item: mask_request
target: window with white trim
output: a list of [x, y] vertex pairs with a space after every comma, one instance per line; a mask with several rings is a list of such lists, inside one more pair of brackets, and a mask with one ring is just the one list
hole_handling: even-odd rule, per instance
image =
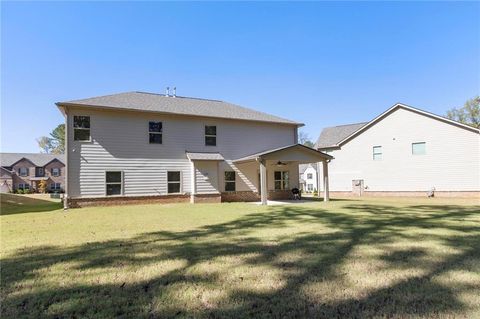
[[236, 176], [235, 171], [226, 171], [224, 172], [225, 178], [225, 191], [236, 191], [236, 182], [235, 180]]
[[425, 155], [426, 153], [426, 143], [424, 142], [415, 142], [417, 143], [412, 143], [412, 155]]
[[167, 174], [167, 192], [170, 194], [181, 193], [181, 172], [179, 171], [168, 171]]
[[77, 141], [90, 141], [90, 116], [74, 116], [73, 118], [73, 122], [74, 140]]
[[106, 174], [106, 195], [109, 196], [115, 196], [122, 195], [123, 193], [123, 173], [120, 171], [107, 171]]
[[52, 176], [56, 177], [60, 176], [60, 168], [52, 168], [51, 171]]
[[288, 190], [289, 188], [289, 172], [287, 171], [275, 171], [274, 174], [274, 184], [275, 190]]
[[44, 176], [44, 169], [43, 167], [39, 167], [38, 169], [37, 167], [37, 175], [40, 177]]
[[216, 126], [207, 126], [209, 125], [205, 126], [205, 145], [208, 146], [216, 146], [216, 142], [217, 132]]
[[29, 174], [29, 169], [26, 167], [20, 167], [18, 171], [19, 172], [19, 176], [28, 176]]
[[373, 146], [373, 160], [382, 160], [382, 146]]
[[163, 130], [162, 126], [162, 122], [149, 121], [149, 143], [152, 144], [162, 144], [162, 130]]
[[307, 175], [307, 179], [313, 179], [313, 174], [312, 173], [308, 173]]
[[52, 190], [61, 190], [61, 184], [59, 183], [51, 183], [50, 188]]
[[313, 191], [313, 184], [307, 184], [307, 190], [309, 191]]

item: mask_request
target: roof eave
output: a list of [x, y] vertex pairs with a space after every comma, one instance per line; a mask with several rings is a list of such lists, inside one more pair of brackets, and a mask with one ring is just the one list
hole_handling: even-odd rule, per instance
[[130, 109], [130, 108], [95, 105], [85, 104], [81, 104], [66, 102], [56, 102], [55, 105], [60, 108], [63, 107], [79, 107], [96, 108], [104, 110], [108, 110], [113, 111], [118, 110], [130, 112], [141, 112], [150, 113], [165, 114], [183, 116], [187, 116], [203, 118], [207, 118], [226, 119], [252, 122], [269, 123], [287, 125], [299, 127], [305, 126], [305, 123], [293, 122], [273, 121], [269, 121], [249, 119], [245, 119], [222, 117], [210, 116], [204, 115], [186, 114], [182, 113], [166, 112], [150, 110]]

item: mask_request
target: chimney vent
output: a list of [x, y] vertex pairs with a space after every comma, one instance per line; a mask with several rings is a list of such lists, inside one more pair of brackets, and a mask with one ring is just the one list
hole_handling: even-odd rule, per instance
[[168, 97], [169, 97], [170, 93], [170, 87], [166, 87], [166, 89], [165, 96]]
[[176, 97], [176, 87], [174, 87], [173, 90], [173, 97]]

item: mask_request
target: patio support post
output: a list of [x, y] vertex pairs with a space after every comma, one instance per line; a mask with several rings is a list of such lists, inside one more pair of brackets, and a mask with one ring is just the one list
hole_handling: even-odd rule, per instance
[[193, 204], [195, 201], [196, 183], [195, 169], [195, 165], [194, 161], [191, 161], [191, 193], [190, 202]]
[[324, 182], [323, 180], [324, 186], [324, 202], [325, 202], [329, 201], [329, 185], [328, 166], [328, 161], [326, 160], [324, 161], [323, 162], [323, 176]]
[[321, 196], [321, 178], [319, 178], [323, 175], [320, 172], [321, 162], [317, 162], [316, 165], [316, 183], [317, 197], [320, 198]]
[[266, 164], [264, 160], [260, 160], [260, 184], [261, 200], [261, 204], [263, 205], [267, 205], [267, 198], [268, 194], [267, 187], [267, 181]]

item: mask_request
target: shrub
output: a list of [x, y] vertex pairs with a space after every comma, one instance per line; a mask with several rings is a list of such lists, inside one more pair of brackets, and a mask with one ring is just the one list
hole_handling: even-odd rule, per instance
[[18, 194], [24, 194], [24, 190], [22, 189], [17, 189], [16, 192]]

